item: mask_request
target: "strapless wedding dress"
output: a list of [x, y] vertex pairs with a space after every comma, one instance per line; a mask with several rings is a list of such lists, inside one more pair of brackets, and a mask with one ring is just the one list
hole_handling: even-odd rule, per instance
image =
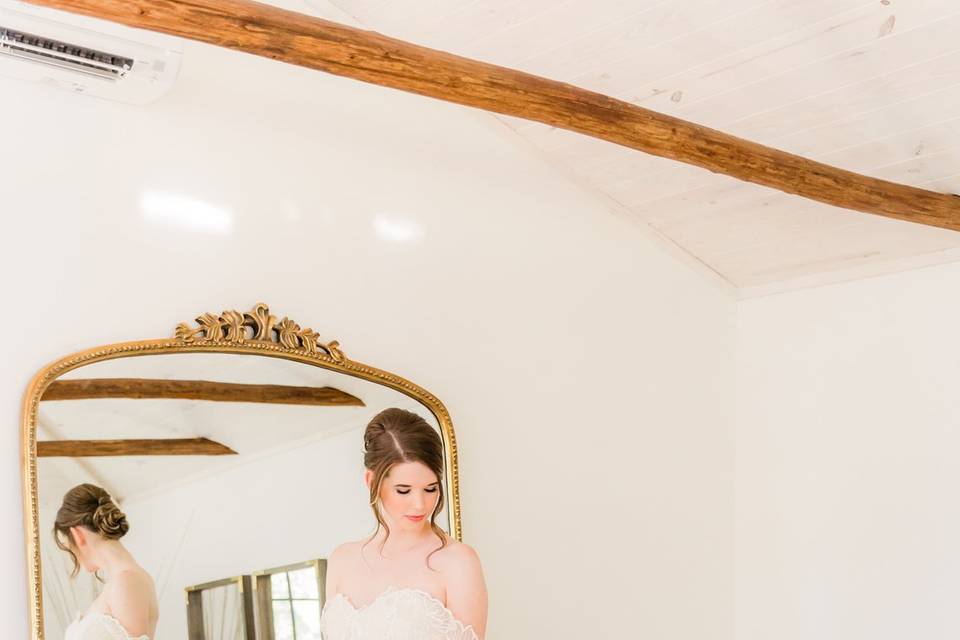
[[424, 591], [416, 589], [390, 587], [368, 605], [356, 608], [343, 593], [338, 593], [326, 601], [321, 617], [320, 628], [324, 640], [478, 640], [473, 628], [458, 621], [442, 602]]
[[101, 613], [89, 613], [85, 615], [78, 614], [74, 621], [68, 626], [65, 633], [64, 640], [150, 640], [147, 635], [132, 637], [115, 617]]

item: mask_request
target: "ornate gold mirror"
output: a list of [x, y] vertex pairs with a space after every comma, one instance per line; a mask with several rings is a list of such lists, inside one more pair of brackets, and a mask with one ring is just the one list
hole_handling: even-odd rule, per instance
[[126, 513], [130, 527], [122, 542], [155, 579], [160, 608], [156, 638], [320, 639], [316, 625], [323, 602], [324, 559], [338, 543], [371, 534], [375, 526], [363, 480], [362, 433], [370, 418], [388, 406], [418, 413], [439, 431], [444, 444], [446, 506], [437, 523], [456, 539], [461, 539], [457, 454], [451, 419], [441, 402], [426, 390], [396, 375], [349, 359], [335, 342], [322, 342], [318, 334], [288, 319], [274, 316], [260, 303], [250, 311], [200, 315], [195, 326], [179, 324], [172, 338], [106, 345], [67, 356], [42, 369], [32, 380], [25, 397], [22, 428], [25, 513], [33, 638], [59, 638], [74, 616], [94, 599], [102, 583], [89, 573], [70, 578], [72, 562], [55, 544], [52, 526], [65, 491], [86, 482], [105, 488]]

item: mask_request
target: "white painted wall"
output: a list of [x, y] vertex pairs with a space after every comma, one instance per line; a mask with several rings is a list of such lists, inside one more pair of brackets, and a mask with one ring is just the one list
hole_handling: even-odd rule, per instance
[[[0, 411], [10, 425], [0, 438], [0, 506], [11, 520], [0, 532], [3, 614], [11, 638], [27, 634], [16, 420], [23, 390], [33, 371], [67, 352], [107, 342], [171, 335], [175, 324], [205, 311], [247, 307], [258, 300], [342, 343], [348, 355], [407, 376], [436, 393], [451, 408], [461, 445], [465, 536], [484, 559], [491, 595], [490, 638], [598, 638], [623, 636], [687, 639], [732, 638], [732, 541], [734, 305], [729, 295], [670, 255], [641, 229], [560, 178], [484, 116], [465, 109], [206, 47], [187, 45], [181, 78], [171, 95], [147, 109], [107, 103], [0, 80], [0, 119], [5, 125], [0, 167], [0, 260], [6, 345], [0, 380]], [[233, 213], [224, 233], [191, 231], [147, 220], [150, 209], [189, 210], [191, 199]]]
[[746, 301], [739, 305], [738, 391], [736, 441], [736, 636], [738, 640], [835, 640], [855, 638], [943, 640], [960, 636], [956, 600], [960, 587], [960, 508], [955, 496], [960, 477], [960, 396], [955, 392], [960, 373], [960, 308], [955, 293], [960, 285], [960, 265], [953, 264], [873, 279]]

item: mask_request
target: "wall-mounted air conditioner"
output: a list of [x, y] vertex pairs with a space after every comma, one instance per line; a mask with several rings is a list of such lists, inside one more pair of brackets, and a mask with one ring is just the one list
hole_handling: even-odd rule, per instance
[[0, 96], [15, 84], [1, 77], [13, 78], [50, 85], [76, 93], [136, 104], [143, 104], [157, 99], [171, 87], [178, 73], [182, 52], [181, 40], [175, 38], [22, 4], [18, 2], [1, 1], [0, 9]]

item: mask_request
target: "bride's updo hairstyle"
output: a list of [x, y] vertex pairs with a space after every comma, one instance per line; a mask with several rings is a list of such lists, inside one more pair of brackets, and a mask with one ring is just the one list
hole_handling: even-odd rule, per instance
[[425, 465], [436, 475], [438, 482], [438, 500], [430, 519], [431, 528], [441, 541], [441, 549], [448, 543], [445, 533], [436, 523], [437, 516], [443, 510], [445, 496], [442, 482], [444, 466], [443, 444], [439, 434], [418, 414], [397, 408], [389, 408], [377, 414], [369, 423], [364, 434], [364, 466], [374, 474], [370, 488], [370, 504], [378, 523], [378, 530], [382, 527], [389, 538], [390, 530], [383, 517], [380, 507], [379, 495], [384, 480], [394, 466], [401, 463], [419, 462]]
[[125, 515], [105, 490], [93, 484], [82, 484], [73, 488], [64, 495], [63, 502], [57, 513], [53, 529], [55, 540], [58, 547], [69, 554], [74, 565], [71, 577], [75, 577], [81, 568], [73, 548], [73, 541], [70, 535], [70, 527], [80, 526], [108, 540], [118, 540], [127, 533], [129, 526]]

